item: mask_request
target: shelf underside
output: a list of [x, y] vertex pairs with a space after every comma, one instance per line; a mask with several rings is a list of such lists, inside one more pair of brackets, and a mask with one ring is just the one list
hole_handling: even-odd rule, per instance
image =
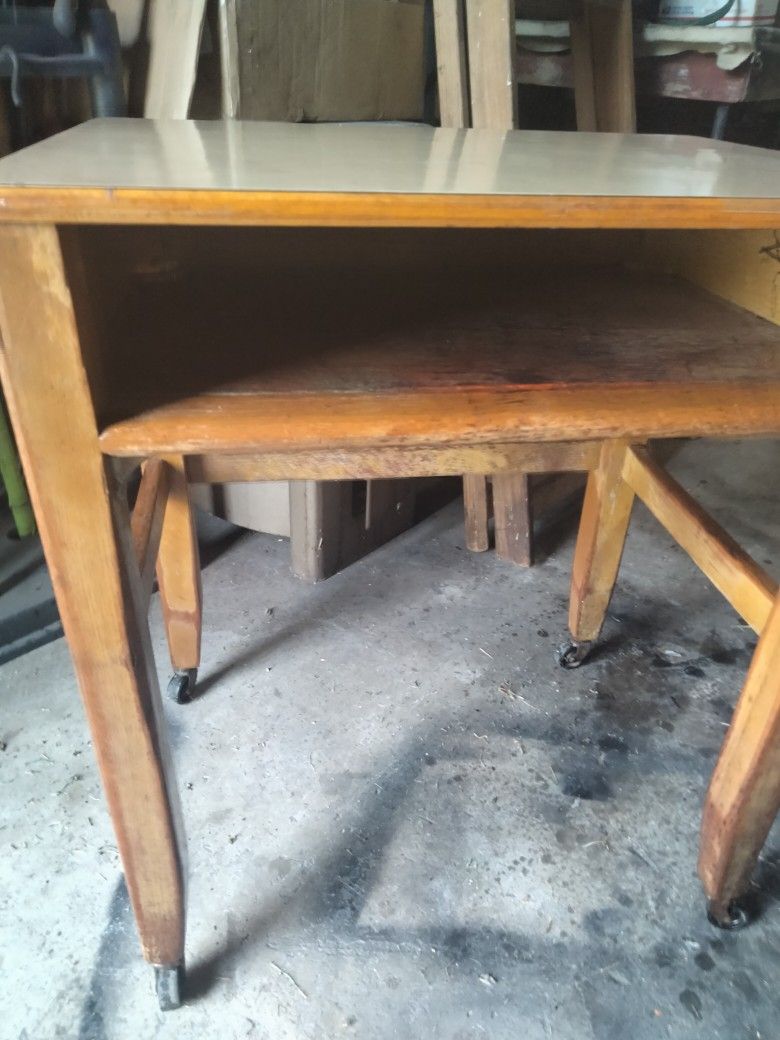
[[744, 435], [780, 432], [780, 329], [768, 322], [677, 279], [615, 268], [526, 270], [438, 265], [355, 269], [328, 265], [184, 274], [177, 270], [141, 279], [113, 309], [113, 319], [102, 331], [112, 358], [101, 442], [108, 453], [241, 451], [518, 440], [575, 440], [606, 436]]

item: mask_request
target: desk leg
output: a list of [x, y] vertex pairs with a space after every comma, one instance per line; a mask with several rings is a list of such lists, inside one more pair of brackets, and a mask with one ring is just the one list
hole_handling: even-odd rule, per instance
[[165, 511], [157, 565], [157, 574], [168, 643], [174, 674], [168, 686], [169, 695], [179, 703], [184, 703], [190, 699], [200, 661], [202, 620], [202, 598], [199, 553], [183, 456], [166, 458], [171, 475], [171, 483]]
[[604, 442], [598, 466], [589, 474], [573, 562], [569, 625], [574, 642], [562, 652], [560, 662], [565, 667], [576, 667], [584, 660], [591, 645], [599, 636], [616, 580], [635, 494], [621, 478], [626, 446], [623, 442]]
[[58, 604], [82, 694], [145, 958], [160, 968], [163, 994], [169, 1006], [176, 1003], [175, 981], [183, 958], [184, 922], [183, 844], [138, 567], [131, 542], [128, 510], [123, 494], [114, 485], [100, 450], [97, 427], [57, 230], [54, 226], [6, 226], [0, 229], [0, 320], [4, 343], [0, 356], [0, 370]]
[[759, 640], [706, 797], [701, 835], [699, 871], [710, 905], [710, 919], [721, 927], [734, 928], [746, 922], [744, 912], [733, 903], [744, 893], [762, 847], [780, 807], [780, 599], [779, 595]]

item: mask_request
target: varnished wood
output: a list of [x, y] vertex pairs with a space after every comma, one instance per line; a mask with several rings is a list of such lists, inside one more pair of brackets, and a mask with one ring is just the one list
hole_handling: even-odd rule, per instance
[[622, 469], [626, 452], [625, 442], [605, 442], [598, 467], [589, 474], [573, 563], [569, 623], [570, 631], [575, 640], [585, 642], [598, 639], [617, 577], [635, 494], [622, 479]]
[[303, 452], [279, 451], [259, 454], [191, 455], [186, 460], [188, 478], [192, 482], [211, 483], [291, 479], [302, 480], [333, 480], [447, 476], [523, 470], [527, 472], [569, 471], [588, 470], [597, 463], [601, 443], [594, 441], [570, 443], [501, 443], [481, 445], [457, 444], [435, 447], [355, 449], [351, 450], [326, 449]]
[[140, 573], [142, 594], [147, 604], [151, 595], [170, 482], [170, 471], [167, 463], [160, 459], [151, 459], [145, 465], [135, 504], [131, 516], [131, 535]]
[[499, 557], [523, 566], [530, 566], [532, 559], [532, 514], [529, 478], [527, 473], [493, 474], [492, 483], [496, 553]]
[[28, 223], [199, 226], [363, 227], [637, 229], [703, 228], [766, 229], [780, 225], [780, 201], [771, 197], [750, 199], [672, 197], [505, 195], [461, 195], [366, 193], [337, 193], [171, 190], [149, 192], [133, 189], [72, 188], [68, 189], [4, 187], [0, 180], [0, 223]]
[[0, 233], [0, 321], [4, 344], [0, 356], [0, 370], [62, 620], [72, 653], [144, 953], [153, 963], [176, 964], [183, 955], [184, 925], [183, 846], [158, 689], [124, 490], [113, 487], [99, 448], [96, 425], [83, 368], [71, 300], [56, 229], [45, 227], [4, 227]]
[[780, 600], [778, 596], [767, 620], [756, 650], [706, 797], [701, 834], [699, 873], [715, 914], [726, 919], [729, 904], [745, 892], [759, 853], [780, 808]]
[[665, 385], [644, 388], [572, 389], [422, 393], [356, 397], [345, 393], [313, 398], [289, 394], [245, 396], [215, 394], [182, 401], [106, 427], [100, 438], [104, 452], [119, 455], [231, 453], [257, 453], [282, 450], [307, 451], [329, 442], [336, 449], [379, 445], [412, 446], [422, 443], [437, 446], [465, 438], [479, 444], [517, 439], [533, 442], [610, 438], [637, 440], [649, 438], [707, 436], [729, 437], [775, 435], [780, 427], [780, 383], [763, 385], [748, 382], [730, 387], [692, 387]]
[[631, 448], [626, 454], [622, 474], [625, 481], [737, 611], [759, 634], [763, 629], [778, 593], [778, 585], [702, 508], [643, 448]]
[[642, 244], [638, 247], [640, 263], [654, 271], [663, 270], [673, 273], [780, 326], [780, 294], [777, 289], [780, 272], [780, 228], [765, 231], [741, 232], [716, 231], [661, 232], [642, 236]]
[[[345, 281], [338, 268], [266, 275], [250, 293], [241, 279], [209, 271], [158, 283], [127, 284], [128, 302], [120, 321], [105, 326], [115, 368], [101, 442], [108, 453], [121, 455], [306, 450], [326, 443], [334, 448], [555, 440], [591, 440], [606, 436], [640, 440], [655, 436], [772, 434], [780, 425], [780, 358], [776, 327], [712, 296], [668, 278], [604, 270], [526, 273], [518, 282], [505, 270], [449, 268], [447, 280], [423, 266], [415, 279], [399, 281], [397, 269], [355, 272]], [[159, 356], [180, 357], [183, 363], [157, 368], [154, 383], [142, 377]], [[262, 353], [258, 352], [257, 330], [262, 328]]]
[[[472, 127], [493, 130], [514, 130], [518, 115], [518, 90], [516, 70], [515, 0], [466, 0], [470, 94]], [[532, 533], [528, 476], [518, 471], [512, 478], [501, 473], [493, 479], [492, 496], [496, 553], [501, 557], [528, 566], [532, 555]], [[468, 547], [487, 548], [488, 480], [464, 480], [464, 506]], [[493, 162], [499, 161], [500, 152], [493, 151]], [[485, 150], [484, 161], [488, 164], [490, 153]]]
[[[571, 624], [575, 639], [596, 638], [609, 600], [628, 523], [638, 452], [626, 466], [627, 443], [652, 436], [777, 434], [780, 430], [780, 363], [776, 327], [721, 300], [663, 277], [613, 270], [517, 273], [510, 263], [451, 260], [438, 244], [423, 263], [412, 249], [402, 277], [382, 258], [362, 266], [351, 252], [316, 261], [259, 267], [209, 258], [219, 234], [198, 230], [203, 260], [190, 264], [167, 256], [168, 231], [156, 230], [157, 262], [127, 272], [109, 250], [98, 278], [90, 248], [67, 272], [53, 221], [107, 224], [120, 254], [120, 223], [485, 226], [770, 228], [779, 223], [778, 156], [758, 150], [679, 138], [440, 131], [342, 128], [96, 124], [0, 162], [0, 304], [2, 374], [68, 638], [71, 643], [145, 954], [170, 965], [184, 948], [181, 854], [141, 586], [124, 493], [102, 451], [132, 459], [163, 455], [173, 475], [161, 536], [161, 582], [175, 665], [196, 666], [201, 624], [197, 556], [186, 485], [186, 454], [195, 470], [251, 472], [246, 455], [265, 455], [269, 467], [295, 463], [298, 475], [400, 466], [456, 465], [459, 474], [491, 458], [507, 473], [534, 445], [583, 443], [581, 461], [592, 467], [575, 556]], [[764, 624], [758, 652], [708, 804], [701, 863], [708, 892], [722, 904], [743, 884], [777, 803], [777, 659], [780, 624], [777, 606]], [[680, 528], [683, 543], [700, 531], [722, 585], [737, 586], [743, 561], [710, 527], [693, 528], [687, 518]], [[677, 491], [661, 478], [661, 488], [672, 528], [691, 513]], [[748, 613], [761, 628], [760, 603], [772, 589], [755, 573], [748, 583]], [[71, 241], [82, 244], [109, 230], [77, 228]], [[85, 298], [97, 284], [107, 305], [91, 308]], [[594, 460], [593, 441], [607, 440]]]
[[202, 620], [202, 597], [199, 552], [184, 460], [181, 456], [170, 455], [166, 459], [170, 485], [165, 511], [157, 564], [157, 577], [171, 661], [175, 670], [197, 669], [200, 663]]
[[463, 128], [470, 126], [469, 82], [466, 54], [465, 14], [462, 0], [433, 0], [433, 8], [436, 50], [439, 109], [441, 125], [446, 127]]
[[772, 227], [780, 223], [780, 200], [776, 193], [780, 156], [768, 150], [691, 138], [655, 135], [569, 134], [564, 132], [464, 130], [416, 126], [292, 125], [227, 120], [210, 122], [126, 120], [95, 120], [0, 160], [0, 220], [9, 222], [297, 225], [316, 226], [611, 227], [615, 228]]

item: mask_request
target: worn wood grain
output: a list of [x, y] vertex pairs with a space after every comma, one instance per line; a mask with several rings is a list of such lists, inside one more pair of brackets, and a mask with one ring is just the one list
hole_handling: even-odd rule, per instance
[[[338, 268], [269, 273], [251, 292], [240, 278], [209, 271], [124, 288], [130, 294], [120, 322], [107, 324], [103, 338], [111, 342], [114, 378], [103, 417], [103, 447], [110, 454], [231, 452], [315, 448], [319, 437], [334, 447], [554, 440], [698, 435], [711, 430], [726, 435], [771, 433], [780, 427], [780, 363], [776, 326], [673, 279], [602, 270], [527, 274], [517, 282], [505, 270], [449, 268], [446, 279], [434, 269], [421, 268], [414, 280], [400, 278], [396, 268], [354, 273], [346, 281]], [[139, 377], [159, 355], [182, 361], [159, 368], [154, 382]], [[262, 354], [257, 349], [256, 329], [262, 328]]]
[[529, 478], [527, 473], [518, 472], [514, 473], [494, 473], [492, 479], [495, 543], [496, 553], [499, 557], [523, 566], [530, 566], [532, 562], [532, 511]]
[[[609, 3], [583, 0], [590, 39], [590, 51], [593, 68], [593, 83], [595, 122], [593, 129], [604, 132], [636, 133], [636, 114], [634, 68], [634, 50], [631, 0], [615, 0]], [[574, 52], [575, 69], [578, 55]]]
[[472, 127], [476, 129], [512, 129], [517, 123], [517, 84], [515, 70], [516, 43], [514, 26], [515, 18], [515, 0], [465, 0]]
[[440, 121], [442, 126], [464, 128], [470, 126], [470, 111], [465, 19], [463, 0], [433, 0], [433, 5]]
[[768, 617], [755, 652], [706, 796], [701, 833], [699, 873], [716, 917], [727, 919], [729, 904], [744, 893], [761, 849], [780, 808], [780, 600], [778, 596]]
[[165, 460], [169, 475], [169, 492], [167, 497], [157, 564], [157, 573], [162, 609], [171, 661], [175, 670], [184, 671], [198, 668], [200, 661], [202, 625], [202, 596], [199, 552], [184, 460], [181, 455], [168, 455]]
[[131, 516], [131, 535], [140, 573], [143, 596], [148, 604], [152, 590], [170, 482], [169, 468], [163, 460], [151, 459], [145, 464], [135, 504]]
[[[489, 533], [488, 482], [484, 472], [478, 473], [465, 472], [463, 479], [464, 520], [465, 530], [465, 544], [470, 551], [481, 552], [487, 551], [489, 547]], [[487, 462], [490, 458], [489, 453], [485, 453]], [[491, 467], [487, 466], [483, 468], [486, 472]]]
[[762, 631], [777, 595], [778, 585], [706, 512], [642, 447], [627, 450], [622, 473], [623, 479], [738, 612], [758, 633]]
[[632, 510], [634, 493], [621, 477], [627, 445], [619, 441], [604, 442], [598, 467], [589, 474], [573, 562], [569, 619], [570, 631], [575, 640], [585, 642], [598, 639], [616, 580]]
[[184, 932], [183, 842], [156, 677], [125, 496], [112, 487], [99, 446], [95, 420], [81, 358], [73, 307], [55, 227], [17, 227], [0, 231], [0, 321], [4, 344], [0, 356], [0, 369], [62, 621], [74, 662], [144, 953], [150, 962], [171, 965], [182, 959]]
[[317, 397], [291, 394], [259, 395], [211, 395], [187, 399], [108, 426], [101, 434], [101, 445], [108, 454], [129, 455], [258, 452], [287, 449], [305, 451], [329, 443], [339, 450], [346, 447], [438, 445], [465, 440], [478, 444], [510, 440], [545, 441], [625, 438], [774, 436], [780, 428], [780, 382], [763, 385], [754, 381], [728, 386], [689, 387], [663, 383], [648, 387], [610, 387], [608, 396], [602, 389], [568, 387], [548, 390], [423, 392], [374, 395], [331, 394]]
[[0, 187], [0, 223], [114, 224], [234, 226], [338, 227], [591, 228], [661, 229], [682, 228], [769, 229], [780, 225], [780, 198], [717, 198], [545, 195], [395, 195], [383, 193], [340, 193], [158, 190], [79, 188], [69, 189]]
[[257, 454], [214, 454], [192, 455], [185, 459], [189, 481], [208, 483], [291, 479], [302, 480], [335, 480], [413, 477], [457, 476], [462, 474], [524, 470], [528, 472], [566, 471], [587, 470], [596, 464], [600, 449], [600, 442], [540, 443], [451, 444], [439, 447], [382, 448], [343, 450], [332, 448], [304, 452], [280, 451]]

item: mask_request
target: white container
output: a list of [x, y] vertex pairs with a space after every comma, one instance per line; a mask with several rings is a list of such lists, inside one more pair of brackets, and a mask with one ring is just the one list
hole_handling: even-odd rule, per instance
[[[724, 16], [712, 24], [719, 27], [731, 27], [770, 26], [774, 25], [778, 7], [778, 0], [735, 0], [734, 4]], [[703, 22], [723, 6], [724, 0], [661, 0], [659, 11], [659, 19], [663, 21], [672, 21], [690, 25]]]

